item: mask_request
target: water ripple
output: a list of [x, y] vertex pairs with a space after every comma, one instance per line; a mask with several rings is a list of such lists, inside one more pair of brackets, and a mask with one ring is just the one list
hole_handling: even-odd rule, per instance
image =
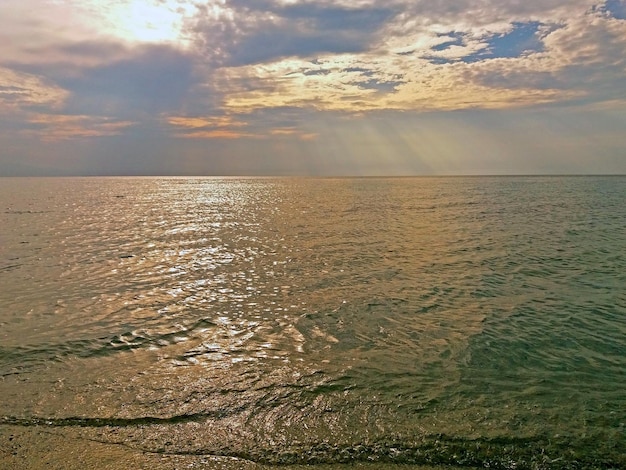
[[517, 178], [317, 179], [131, 179], [9, 180], [0, 189], [5, 211], [0, 214], [0, 382], [2, 425], [132, 429], [142, 436], [137, 446], [159, 452], [213, 452], [271, 464], [298, 463], [382, 462], [487, 466], [498, 468], [616, 468], [623, 464], [626, 310], [626, 206], [622, 178]]

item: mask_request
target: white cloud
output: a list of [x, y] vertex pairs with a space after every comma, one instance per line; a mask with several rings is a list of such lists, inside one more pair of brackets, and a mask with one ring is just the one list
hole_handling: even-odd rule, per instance
[[[395, 16], [379, 32], [373, 32], [375, 40], [367, 50], [350, 53], [328, 53], [274, 60], [261, 64], [224, 67], [219, 72], [227, 106], [240, 109], [270, 106], [313, 106], [319, 109], [362, 112], [377, 109], [417, 110], [516, 107], [577, 100], [584, 98], [614, 99], [621, 94], [624, 86], [618, 79], [623, 72], [626, 22], [595, 13], [591, 1], [566, 2], [553, 0], [546, 2], [416, 2], [387, 4], [390, 8], [402, 6], [405, 11]], [[475, 53], [489, 50], [489, 39], [513, 32], [513, 25], [531, 21], [537, 24], [536, 42], [542, 48], [514, 57], [481, 59]], [[463, 39], [438, 51], [437, 46], [453, 40], [457, 34], [463, 34]], [[604, 90], [604, 98], [593, 91], [596, 85]], [[471, 63], [464, 63], [461, 58], [476, 56]], [[451, 62], [437, 64], [435, 59]]]

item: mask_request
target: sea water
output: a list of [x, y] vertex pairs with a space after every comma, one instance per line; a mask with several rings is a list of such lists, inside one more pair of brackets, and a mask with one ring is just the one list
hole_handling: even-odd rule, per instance
[[[108, 444], [102, 454], [118, 445], [144, 455], [187, 456], [193, 468], [287, 465], [424, 465], [506, 468], [626, 468], [626, 177], [434, 177], [430, 178], [4, 178], [0, 179], [0, 422], [6, 458], [19, 458], [20, 448], [8, 455], [8, 440], [21, 430], [63, 434], [68, 457], [78, 441]], [[31, 432], [30, 446], [36, 447], [39, 434]]]

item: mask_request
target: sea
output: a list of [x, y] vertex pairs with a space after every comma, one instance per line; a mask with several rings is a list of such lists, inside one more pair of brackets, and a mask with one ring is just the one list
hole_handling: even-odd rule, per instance
[[0, 178], [0, 468], [145, 468], [158, 469], [373, 468], [626, 469], [626, 176], [473, 176], [467, 177], [349, 178], [98, 178]]

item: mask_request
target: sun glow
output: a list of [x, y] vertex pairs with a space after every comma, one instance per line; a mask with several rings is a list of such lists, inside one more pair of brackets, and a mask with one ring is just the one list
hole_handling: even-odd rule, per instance
[[192, 4], [182, 0], [122, 0], [105, 6], [100, 2], [94, 2], [97, 8], [106, 20], [103, 25], [106, 32], [132, 43], [138, 42], [143, 43], [176, 43], [183, 46], [189, 41], [184, 32], [184, 20], [196, 9]]

